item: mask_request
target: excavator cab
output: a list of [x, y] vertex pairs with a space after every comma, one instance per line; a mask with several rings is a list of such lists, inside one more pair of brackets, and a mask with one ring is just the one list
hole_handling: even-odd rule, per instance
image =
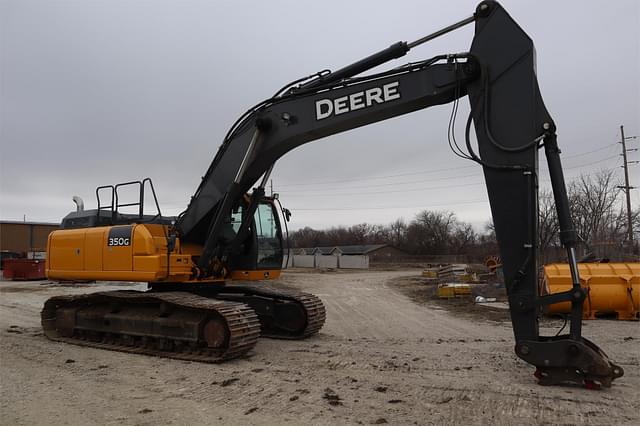
[[[286, 230], [281, 219], [284, 215], [284, 211], [276, 204], [277, 198], [264, 196], [258, 203], [256, 208], [246, 236], [238, 246], [235, 253], [230, 257], [231, 279], [274, 279], [279, 275], [285, 259], [285, 252]], [[230, 224], [234, 236], [241, 232], [243, 217], [248, 206], [245, 202], [234, 208], [231, 213]]]

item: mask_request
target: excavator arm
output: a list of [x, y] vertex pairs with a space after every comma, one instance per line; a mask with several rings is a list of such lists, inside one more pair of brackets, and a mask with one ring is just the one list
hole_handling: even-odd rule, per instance
[[[473, 16], [412, 43], [397, 43], [384, 50], [335, 72], [323, 72], [288, 86], [244, 114], [230, 130], [185, 212], [179, 218], [174, 228], [182, 240], [203, 244], [196, 274], [203, 278], [216, 274], [215, 265], [223, 264], [238, 243], [220, 237], [235, 204], [262, 177], [244, 214], [246, 219], [237, 239], [251, 217], [277, 159], [300, 145], [334, 134], [468, 96], [471, 106], [465, 137], [469, 157], [483, 167], [496, 234], [500, 248], [518, 357], [538, 367], [535, 373], [541, 384], [582, 384], [588, 386], [610, 386], [613, 379], [622, 376], [623, 370], [609, 361], [604, 352], [581, 335], [582, 308], [586, 293], [580, 286], [575, 254], [576, 236], [571, 220], [556, 138], [556, 127], [545, 107], [538, 86], [535, 69], [535, 51], [532, 41], [496, 1], [483, 1]], [[536, 259], [538, 165], [538, 151], [543, 147], [545, 151], [560, 223], [560, 238], [567, 251], [574, 285], [570, 291], [544, 296], [538, 294], [538, 267]], [[358, 77], [362, 72], [405, 54], [411, 48], [469, 23], [475, 23], [475, 35], [469, 52], [439, 56], [376, 74]], [[568, 300], [572, 305], [569, 335], [540, 336], [538, 318], [542, 306]], [[471, 123], [474, 127], [478, 149], [475, 154], [471, 141]]]

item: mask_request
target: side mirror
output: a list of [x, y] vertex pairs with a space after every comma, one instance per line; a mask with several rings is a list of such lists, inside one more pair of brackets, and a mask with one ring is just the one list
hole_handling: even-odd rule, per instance
[[286, 208], [283, 208], [282, 210], [284, 215], [287, 222], [290, 222], [290, 219], [292, 214], [290, 210]]

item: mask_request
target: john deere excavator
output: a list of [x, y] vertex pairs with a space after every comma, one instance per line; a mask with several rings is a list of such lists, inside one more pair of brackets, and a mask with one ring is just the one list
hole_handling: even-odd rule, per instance
[[[460, 155], [482, 165], [505, 276], [517, 356], [535, 366], [539, 384], [568, 384], [607, 388], [624, 371], [581, 334], [582, 307], [587, 291], [580, 286], [575, 252], [576, 236], [572, 223], [556, 137], [556, 127], [545, 107], [537, 83], [533, 42], [496, 1], [481, 2], [472, 16], [411, 43], [401, 42], [334, 72], [326, 70], [291, 83], [247, 111], [233, 124], [185, 211], [175, 218], [144, 214], [143, 201], [154, 188], [149, 180], [98, 188], [98, 209], [71, 213], [49, 237], [47, 271], [50, 280], [115, 280], [148, 282], [148, 291], [113, 291], [48, 299], [42, 312], [42, 325], [49, 339], [96, 347], [200, 361], [215, 362], [241, 356], [254, 346], [259, 335], [297, 339], [316, 333], [325, 321], [325, 309], [319, 298], [306, 293], [275, 291], [260, 283], [238, 285], [233, 282], [272, 279], [279, 275], [283, 258], [283, 234], [281, 212], [273, 198], [265, 197], [265, 186], [277, 159], [298, 146], [337, 133], [437, 105], [453, 102], [455, 112], [458, 100], [467, 95], [472, 108], [465, 127], [465, 151], [451, 138]], [[536, 258], [538, 158], [540, 148], [545, 151], [559, 218], [561, 241], [566, 248], [572, 276], [572, 288], [557, 294], [539, 295]], [[410, 49], [472, 22], [476, 30], [469, 52], [442, 55], [373, 74], [361, 73], [406, 54]], [[571, 303], [569, 334], [541, 337], [537, 319], [542, 307], [559, 302]], [[128, 184], [139, 187], [140, 201], [124, 203], [120, 193]], [[477, 140], [477, 154], [470, 139], [472, 122]], [[122, 212], [124, 207], [139, 209], [137, 214]]]

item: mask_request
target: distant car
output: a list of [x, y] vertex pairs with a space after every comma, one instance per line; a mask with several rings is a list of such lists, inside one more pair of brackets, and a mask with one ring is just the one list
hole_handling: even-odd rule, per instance
[[22, 257], [21, 253], [5, 250], [1, 250], [0, 253], [0, 270], [4, 270], [4, 260], [7, 259], [11, 259], [20, 258]]

